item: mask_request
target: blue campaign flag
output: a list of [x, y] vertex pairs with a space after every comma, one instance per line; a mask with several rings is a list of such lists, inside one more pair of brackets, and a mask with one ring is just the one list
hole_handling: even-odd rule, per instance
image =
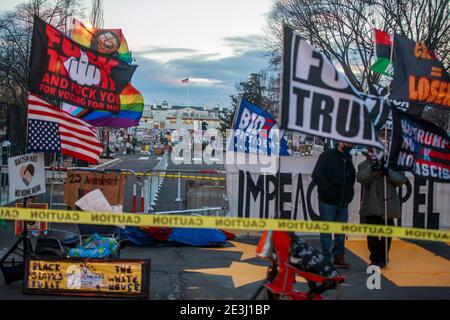
[[[256, 105], [243, 98], [238, 108], [233, 129], [233, 136], [230, 147], [231, 151], [250, 153], [255, 153], [267, 155], [280, 155], [284, 156], [289, 155], [287, 145], [287, 141], [284, 134], [284, 130], [280, 130], [275, 119], [270, 113]], [[280, 144], [280, 136], [282, 136]]]

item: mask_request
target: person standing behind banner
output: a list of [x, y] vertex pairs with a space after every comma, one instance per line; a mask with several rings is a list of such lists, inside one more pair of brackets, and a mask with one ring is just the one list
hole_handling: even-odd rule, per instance
[[[391, 168], [384, 167], [383, 162], [378, 160], [371, 148], [366, 155], [367, 159], [358, 165], [357, 181], [361, 184], [362, 199], [359, 215], [365, 220], [361, 221], [368, 224], [385, 225], [385, 213], [384, 192], [385, 184], [384, 179], [386, 176], [387, 193], [386, 191], [387, 203], [387, 225], [391, 226], [395, 226], [393, 219], [401, 218], [401, 208], [399, 196], [396, 189], [406, 183], [407, 179], [403, 172], [397, 171]], [[370, 252], [370, 265], [376, 265], [381, 268], [385, 267], [389, 259], [386, 255], [386, 237], [367, 236], [367, 240], [368, 248]], [[392, 238], [389, 237], [387, 241], [387, 248], [389, 253]]]
[[[321, 153], [312, 174], [312, 178], [317, 185], [318, 189], [319, 207], [320, 217], [321, 221], [336, 222], [348, 222], [348, 205], [353, 200], [354, 194], [354, 188], [356, 172], [352, 162], [352, 157], [350, 153], [353, 144], [345, 143], [339, 143], [335, 148], [327, 150]], [[345, 234], [334, 234], [334, 242], [331, 234], [320, 234], [322, 250], [323, 255], [338, 268], [349, 268], [350, 264], [345, 261]]]

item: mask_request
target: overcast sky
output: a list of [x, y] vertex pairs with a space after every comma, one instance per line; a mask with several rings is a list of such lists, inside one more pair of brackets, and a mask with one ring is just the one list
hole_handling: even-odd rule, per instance
[[[104, 28], [121, 28], [139, 66], [131, 82], [144, 96], [146, 104], [159, 103], [165, 100], [175, 104], [187, 104], [188, 95], [190, 104], [199, 105], [208, 104], [228, 106], [230, 102], [229, 95], [235, 92], [235, 84], [246, 79], [251, 72], [256, 72], [268, 66], [268, 57], [265, 55], [262, 42], [267, 14], [271, 8], [273, 0], [115, 0], [104, 0]], [[22, 1], [2, 1], [0, 3], [0, 10], [9, 10]], [[91, 0], [85, 0], [87, 17], [89, 16]], [[189, 88], [180, 81], [186, 77], [190, 78]], [[86, 23], [88, 19], [80, 19]]]

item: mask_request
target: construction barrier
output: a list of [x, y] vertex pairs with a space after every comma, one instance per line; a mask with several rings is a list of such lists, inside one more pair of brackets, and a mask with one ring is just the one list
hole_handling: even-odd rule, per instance
[[362, 224], [290, 220], [280, 219], [258, 219], [204, 216], [187, 216], [160, 214], [139, 214], [96, 212], [87, 212], [60, 210], [51, 210], [24, 208], [1, 207], [0, 212], [0, 219], [12, 220], [38, 221], [77, 224], [140, 226], [194, 228], [212, 228], [246, 230], [275, 230], [295, 232], [303, 232], [364, 235], [391, 237], [396, 237], [408, 239], [450, 242], [450, 231], [424, 229]]

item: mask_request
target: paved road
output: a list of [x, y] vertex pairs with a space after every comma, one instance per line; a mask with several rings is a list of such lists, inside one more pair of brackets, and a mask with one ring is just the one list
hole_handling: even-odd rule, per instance
[[[238, 238], [223, 247], [213, 248], [198, 248], [182, 246], [171, 246], [165, 245], [145, 248], [127, 247], [122, 252], [123, 258], [151, 258], [150, 299], [163, 300], [170, 299], [248, 299], [255, 291], [264, 277], [268, 263], [255, 256], [255, 246], [259, 238], [257, 233], [237, 232]], [[351, 238], [347, 241], [347, 259], [352, 265], [352, 269], [343, 271], [347, 280], [341, 291], [340, 299], [450, 299], [450, 248], [448, 244], [438, 243], [408, 242], [396, 239], [392, 244], [390, 265], [382, 273], [380, 290], [369, 290], [366, 285], [367, 277], [367, 252], [365, 239]], [[50, 297], [22, 294], [20, 281], [7, 286], [0, 275], [0, 299], [46, 299]], [[137, 171], [143, 171], [157, 164], [157, 159], [141, 159], [137, 156], [124, 158], [114, 168], [130, 168]], [[161, 205], [176, 204], [173, 200], [173, 187], [167, 178], [161, 186], [159, 201]], [[0, 230], [0, 254], [14, 242], [13, 225], [9, 222], [6, 230]], [[132, 188], [131, 182], [126, 185], [125, 212], [129, 207]], [[315, 247], [320, 248], [317, 235], [303, 235], [304, 239], [312, 243]], [[325, 293], [325, 299], [333, 299], [337, 296], [335, 290]], [[57, 228], [64, 228], [76, 231], [76, 227], [72, 225], [53, 225]], [[205, 168], [197, 165], [176, 168], [193, 169]], [[52, 299], [77, 299], [69, 297], [52, 297]], [[303, 288], [304, 284], [299, 283], [298, 287]]]

